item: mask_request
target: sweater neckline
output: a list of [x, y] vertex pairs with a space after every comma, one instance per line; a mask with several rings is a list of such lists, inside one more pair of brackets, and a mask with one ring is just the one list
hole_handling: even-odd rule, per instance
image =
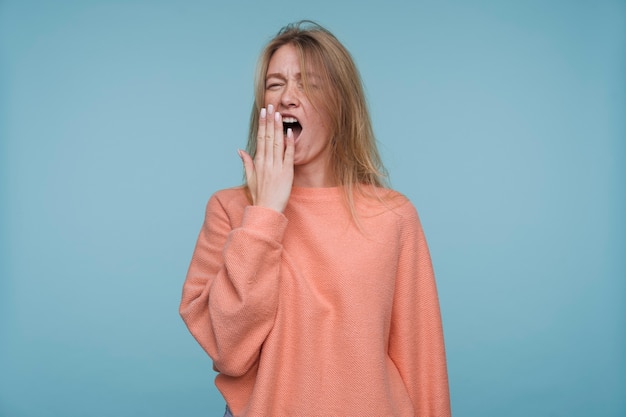
[[338, 186], [332, 187], [301, 187], [293, 186], [291, 192], [291, 197], [300, 200], [305, 200], [314, 199], [319, 201], [321, 199], [329, 200], [333, 200], [341, 196], [343, 191], [342, 187]]

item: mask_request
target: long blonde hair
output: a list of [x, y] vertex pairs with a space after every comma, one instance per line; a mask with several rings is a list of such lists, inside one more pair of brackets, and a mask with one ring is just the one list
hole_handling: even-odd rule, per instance
[[360, 75], [350, 54], [331, 32], [314, 22], [305, 20], [290, 24], [282, 28], [274, 38], [265, 46], [258, 61], [255, 82], [255, 99], [252, 107], [247, 151], [254, 158], [256, 146], [260, 109], [264, 107], [265, 91], [265, 80], [270, 60], [275, 52], [281, 47], [288, 44], [295, 47], [299, 55], [301, 68], [314, 68], [322, 80], [321, 97], [312, 92], [306, 78], [307, 71], [303, 71], [302, 78], [305, 93], [310, 98], [314, 106], [320, 106], [331, 119], [330, 164], [335, 183], [343, 187], [345, 199], [351, 212], [355, 217], [354, 190], [363, 193], [366, 185], [387, 188], [387, 174], [378, 151]]

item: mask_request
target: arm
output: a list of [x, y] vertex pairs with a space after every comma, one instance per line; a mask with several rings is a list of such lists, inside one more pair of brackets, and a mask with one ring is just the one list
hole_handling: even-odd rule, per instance
[[248, 186], [254, 205], [245, 208], [241, 225], [234, 228], [225, 209], [215, 195], [208, 203], [205, 221], [199, 236], [183, 290], [180, 313], [192, 334], [214, 361], [214, 366], [219, 372], [232, 376], [243, 376], [258, 360], [261, 347], [273, 325], [278, 301], [278, 279], [280, 270], [282, 249], [281, 244], [287, 221], [282, 213], [288, 201], [293, 181], [294, 138], [290, 128], [284, 141], [282, 116], [269, 104], [267, 109], [262, 109], [259, 118], [256, 153], [254, 160], [245, 151], [239, 151], [245, 169]]
[[246, 373], [258, 359], [261, 347], [273, 325], [278, 301], [278, 281], [282, 248], [281, 241], [288, 221], [282, 214], [270, 209], [248, 205], [244, 210], [241, 225], [233, 225], [220, 200], [214, 195], [208, 203], [205, 220], [198, 239], [183, 289], [180, 313], [191, 333], [214, 361], [214, 366], [219, 372], [232, 376], [240, 376]]
[[446, 361], [442, 325], [436, 285], [428, 248], [418, 216], [412, 204], [407, 202], [402, 208], [399, 260], [389, 343], [389, 354], [399, 370], [402, 378], [413, 403], [416, 416], [444, 417], [451, 415]]

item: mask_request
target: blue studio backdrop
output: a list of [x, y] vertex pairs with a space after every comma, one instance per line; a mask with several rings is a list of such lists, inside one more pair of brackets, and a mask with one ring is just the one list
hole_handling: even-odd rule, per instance
[[213, 384], [211, 362], [186, 329], [178, 314], [180, 293], [208, 199], [213, 191], [241, 183], [242, 171], [236, 148], [245, 147], [255, 62], [261, 48], [284, 24], [306, 18], [327, 26], [350, 49], [362, 73], [378, 139], [394, 187], [411, 198], [420, 213], [429, 243], [438, 281], [447, 347], [453, 414], [459, 417], [626, 416], [626, 223], [626, 2], [617, 0], [579, 1], [320, 1], [301, 3], [281, 1], [3, 0], [0, 7], [0, 417], [221, 416], [225, 404]]

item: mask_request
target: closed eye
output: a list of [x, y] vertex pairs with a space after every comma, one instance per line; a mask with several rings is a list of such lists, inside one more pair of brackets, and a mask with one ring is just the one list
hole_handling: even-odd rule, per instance
[[266, 89], [271, 90], [275, 90], [281, 87], [282, 87], [283, 84], [277, 83], [274, 83], [266, 85]]

